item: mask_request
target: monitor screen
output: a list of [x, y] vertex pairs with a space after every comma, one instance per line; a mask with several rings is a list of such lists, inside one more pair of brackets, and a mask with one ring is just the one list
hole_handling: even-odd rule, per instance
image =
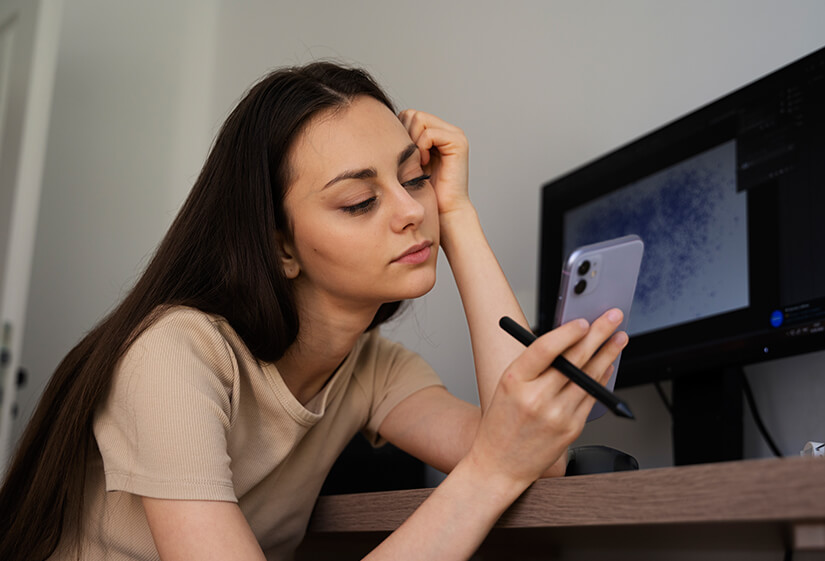
[[631, 344], [624, 353], [616, 386], [621, 387], [734, 364], [740, 365], [825, 348], [825, 52], [824, 48], [543, 186], [542, 191], [538, 331], [551, 329], [562, 261], [575, 247], [629, 234], [639, 235], [645, 243], [645, 253], [629, 322]]
[[747, 193], [737, 191], [735, 141], [731, 140], [565, 212], [563, 216], [564, 253], [568, 254], [579, 246], [634, 233], [646, 241], [646, 251], [628, 328], [632, 336], [685, 323], [744, 308], [749, 305], [747, 244]]

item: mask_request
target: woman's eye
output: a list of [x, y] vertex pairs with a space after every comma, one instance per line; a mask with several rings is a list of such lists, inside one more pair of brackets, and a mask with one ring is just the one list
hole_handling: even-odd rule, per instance
[[362, 214], [368, 212], [372, 208], [376, 201], [377, 197], [371, 197], [359, 203], [353, 205], [342, 207], [341, 211], [342, 210], [347, 213], [354, 215]]
[[405, 182], [402, 184], [405, 188], [410, 189], [417, 189], [423, 187], [430, 178], [430, 175], [423, 175]]

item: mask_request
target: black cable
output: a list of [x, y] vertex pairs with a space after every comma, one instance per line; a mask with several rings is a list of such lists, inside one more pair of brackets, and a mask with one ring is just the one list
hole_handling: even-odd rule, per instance
[[673, 414], [672, 405], [666, 394], [661, 386], [660, 381], [654, 381], [653, 384], [663, 403], [668, 412], [672, 416]]
[[[742, 382], [742, 387], [743, 393], [748, 403], [750, 411], [760, 433], [776, 457], [781, 457], [783, 456], [764, 424], [755, 401], [751, 387], [747, 378], [741, 368], [738, 369]], [[653, 384], [657, 392], [669, 414], [673, 417], [673, 409], [672, 404], [659, 381], [654, 381]]]
[[739, 370], [742, 382], [742, 389], [749, 406], [750, 411], [759, 431], [776, 457], [782, 457], [782, 454], [767, 430], [758, 411], [750, 384], [742, 369]]

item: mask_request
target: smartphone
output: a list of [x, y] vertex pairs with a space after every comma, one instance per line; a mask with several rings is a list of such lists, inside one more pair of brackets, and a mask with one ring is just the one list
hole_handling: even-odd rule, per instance
[[[554, 323], [554, 327], [575, 319], [583, 318], [591, 323], [609, 309], [620, 308], [625, 316], [617, 331], [626, 330], [628, 323], [644, 249], [643, 241], [636, 234], [622, 237], [577, 248], [568, 257], [563, 267]], [[608, 410], [602, 403], [596, 403], [588, 417], [588, 421], [598, 418]], [[614, 370], [607, 386], [610, 391], [614, 390], [621, 354], [613, 364]]]

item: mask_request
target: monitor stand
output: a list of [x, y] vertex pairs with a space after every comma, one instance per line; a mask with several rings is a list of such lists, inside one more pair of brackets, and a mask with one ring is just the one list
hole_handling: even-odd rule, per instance
[[674, 379], [672, 383], [672, 426], [674, 465], [681, 465], [739, 460], [743, 459], [743, 432], [742, 377], [741, 366], [687, 374]]

